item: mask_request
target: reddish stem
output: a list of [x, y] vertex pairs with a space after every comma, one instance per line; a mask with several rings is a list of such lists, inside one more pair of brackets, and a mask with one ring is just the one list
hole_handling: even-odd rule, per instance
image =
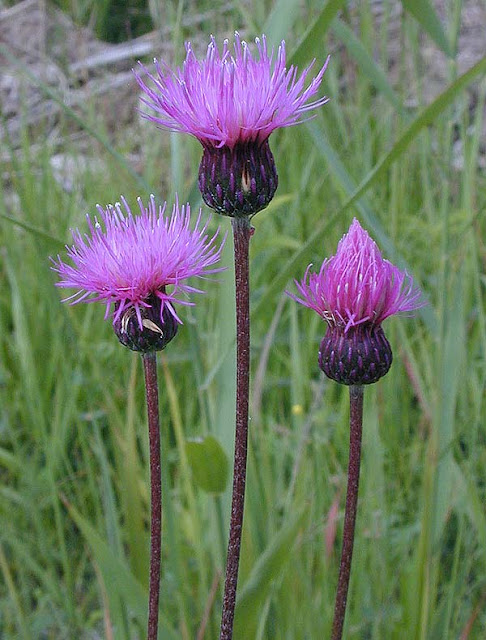
[[236, 423], [232, 503], [222, 615], [220, 635], [220, 640], [232, 640], [233, 628], [243, 521], [247, 455], [250, 353], [249, 281], [249, 243], [252, 231], [248, 217], [232, 219], [234, 240], [236, 302], [236, 339], [237, 351], [236, 360], [237, 364], [236, 389]]
[[363, 386], [349, 386], [350, 398], [350, 442], [347, 491], [340, 568], [335, 605], [331, 640], [341, 640], [342, 636], [345, 617], [353, 549], [358, 496], [359, 484], [361, 450], [363, 403]]
[[161, 497], [161, 457], [160, 434], [156, 356], [155, 352], [143, 353], [149, 435], [150, 469], [151, 493], [151, 535], [150, 568], [148, 622], [147, 640], [157, 640], [158, 634], [158, 625], [161, 555], [162, 506]]

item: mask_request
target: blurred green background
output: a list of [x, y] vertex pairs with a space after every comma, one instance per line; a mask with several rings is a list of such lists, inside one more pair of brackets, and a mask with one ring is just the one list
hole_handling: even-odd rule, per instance
[[[345, 638], [360, 640], [476, 640], [486, 635], [486, 434], [485, 429], [486, 319], [485, 308], [486, 94], [486, 3], [482, 0], [323, 2], [313, 0], [167, 1], [31, 1], [0, 4], [1, 181], [0, 198], [0, 637], [7, 639], [132, 639], [144, 637], [148, 573], [148, 451], [141, 362], [137, 356], [120, 346], [100, 305], [64, 305], [48, 260], [70, 242], [70, 227], [86, 228], [85, 213], [125, 195], [132, 204], [138, 195], [201, 204], [196, 181], [201, 146], [190, 137], [158, 131], [137, 114], [138, 88], [130, 71], [139, 59], [182, 63], [185, 39], [203, 56], [211, 33], [220, 42], [237, 30], [250, 41], [263, 32], [275, 47], [285, 37], [289, 62], [302, 68], [315, 58], [317, 67], [331, 54], [323, 91], [332, 99], [307, 123], [275, 133], [270, 139], [280, 177], [273, 204], [255, 217], [251, 251], [252, 323], [252, 382], [249, 471], [235, 639], [315, 640], [329, 636], [339, 561], [348, 450], [348, 390], [325, 379], [316, 366], [324, 322], [283, 295], [310, 262], [320, 265], [356, 216], [391, 260], [410, 271], [430, 303], [414, 317], [389, 319], [384, 326], [394, 351], [394, 364], [386, 378], [366, 390], [362, 477]], [[160, 639], [217, 638], [228, 522], [234, 418], [234, 301], [231, 244], [228, 240], [224, 258], [229, 268], [183, 315], [184, 327], [159, 360], [164, 496], [163, 564]], [[213, 218], [212, 227], [229, 228], [229, 220]]]

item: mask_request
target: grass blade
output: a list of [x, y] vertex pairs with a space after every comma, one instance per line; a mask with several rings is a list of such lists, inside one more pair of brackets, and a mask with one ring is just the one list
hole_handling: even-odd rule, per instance
[[279, 41], [287, 35], [291, 29], [299, 13], [300, 2], [297, 0], [277, 0], [274, 5], [272, 10], [265, 23], [263, 31], [271, 42]]
[[389, 83], [385, 73], [375, 62], [361, 41], [357, 38], [352, 30], [342, 21], [336, 18], [332, 25], [332, 29], [336, 35], [340, 38], [346, 47], [350, 55], [355, 61], [360, 69], [368, 78], [370, 82], [390, 103], [403, 117], [405, 114], [404, 108], [395, 92]]
[[[69, 513], [75, 523], [82, 533], [93, 553], [95, 559], [100, 569], [111, 601], [121, 600], [128, 607], [130, 614], [136, 617], [144, 627], [147, 614], [147, 593], [134, 577], [123, 560], [115, 553], [90, 524], [73, 505], [66, 504]], [[168, 640], [175, 640], [179, 637], [163, 617], [161, 623], [164, 636]]]
[[322, 50], [322, 43], [325, 35], [332, 21], [338, 12], [345, 4], [346, 0], [329, 0], [322, 9], [312, 24], [308, 29], [292, 54], [288, 61], [289, 65], [294, 65], [301, 66], [308, 63], [315, 57], [321, 60], [321, 56], [317, 53]]
[[445, 32], [442, 27], [441, 23], [432, 5], [428, 0], [402, 0], [402, 4], [405, 10], [411, 14], [445, 54], [451, 58], [454, 56], [451, 46]]
[[262, 606], [268, 594], [273, 581], [277, 579], [284, 568], [291, 558], [291, 551], [306, 515], [306, 509], [290, 518], [280, 529], [256, 562], [250, 575], [240, 591], [236, 607], [234, 635], [236, 639], [255, 637]]

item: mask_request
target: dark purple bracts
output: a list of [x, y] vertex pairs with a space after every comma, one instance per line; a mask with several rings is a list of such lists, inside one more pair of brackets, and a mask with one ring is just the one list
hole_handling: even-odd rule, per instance
[[278, 182], [278, 177], [273, 156], [267, 139], [262, 143], [255, 141], [237, 144], [232, 148], [225, 146], [218, 148], [211, 145], [205, 145], [203, 155], [199, 169], [199, 187], [204, 200], [207, 205], [221, 214], [233, 217], [246, 216], [252, 216], [267, 206], [274, 196]]
[[319, 349], [319, 367], [330, 378], [341, 384], [350, 385], [364, 385], [376, 382], [388, 372], [392, 363], [392, 350], [381, 326], [365, 325], [358, 325], [345, 332], [339, 327], [328, 327]]

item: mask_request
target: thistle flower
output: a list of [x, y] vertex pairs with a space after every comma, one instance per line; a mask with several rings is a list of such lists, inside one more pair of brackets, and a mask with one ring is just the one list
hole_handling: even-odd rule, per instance
[[185, 282], [190, 277], [201, 277], [222, 270], [212, 266], [219, 260], [222, 246], [217, 244], [218, 231], [210, 238], [207, 232], [208, 222], [201, 226], [201, 211], [194, 227], [190, 228], [190, 206], [174, 205], [171, 216], [165, 215], [166, 203], [158, 208], [152, 195], [147, 209], [138, 198], [140, 215], [134, 216], [124, 198], [114, 206], [97, 207], [101, 222], [95, 216], [94, 221], [87, 215], [90, 234], [83, 234], [77, 229], [72, 231], [74, 244], [67, 247], [67, 254], [73, 264], [66, 264], [58, 254], [52, 268], [61, 276], [59, 287], [78, 288], [77, 292], [65, 299], [72, 304], [100, 301], [106, 304], [105, 319], [114, 304], [113, 327], [121, 343], [133, 350], [144, 352], [161, 350], [176, 334], [178, 324], [182, 323], [173, 304], [192, 305], [187, 299], [181, 299], [181, 294], [203, 292]]
[[381, 326], [382, 322], [391, 315], [410, 312], [424, 305], [420, 290], [415, 287], [411, 277], [383, 258], [377, 246], [355, 218], [348, 231], [339, 242], [336, 255], [324, 260], [318, 273], [311, 272], [310, 264], [301, 282], [295, 281], [299, 295], [289, 294], [296, 301], [316, 311], [328, 324], [327, 332], [321, 344], [319, 355], [319, 366], [330, 378], [347, 385], [357, 385], [373, 383], [387, 373], [392, 363], [392, 351]]
[[278, 179], [274, 161], [268, 142], [269, 135], [276, 129], [298, 124], [308, 112], [326, 103], [328, 99], [324, 97], [309, 101], [319, 90], [328, 60], [305, 89], [306, 79], [312, 68], [313, 62], [298, 76], [296, 67], [286, 68], [285, 44], [283, 40], [274, 59], [273, 49], [269, 54], [265, 36], [255, 41], [259, 57], [253, 58], [247, 43], [235, 32], [234, 56], [226, 39], [221, 52], [212, 36], [205, 59], [197, 60], [190, 43], [186, 43], [186, 58], [182, 67], [173, 72], [165, 65], [154, 60], [157, 76], [147, 73], [153, 85], [152, 89], [136, 74], [137, 80], [144, 93], [141, 101], [155, 113], [141, 115], [163, 128], [191, 134], [200, 141], [204, 149], [199, 171], [199, 186], [206, 204], [220, 213], [231, 216], [252, 215], [267, 206], [276, 191]]

